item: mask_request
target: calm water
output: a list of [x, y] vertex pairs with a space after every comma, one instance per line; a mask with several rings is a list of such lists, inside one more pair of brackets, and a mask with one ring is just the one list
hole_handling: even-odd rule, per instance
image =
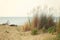
[[[28, 21], [28, 18], [26, 17], [0, 17], [0, 24], [6, 23], [8, 21], [9, 24], [12, 24], [21, 25]], [[32, 17], [29, 17], [30, 20], [32, 20]], [[56, 21], [56, 18], [54, 18], [54, 21]], [[57, 19], [58, 19], [58, 18], [57, 17]]]
[[[5, 23], [8, 21], [9, 24], [12, 24], [21, 25], [28, 21], [28, 18], [26, 17], [0, 17], [0, 24]], [[31, 20], [31, 17], [30, 18]]]

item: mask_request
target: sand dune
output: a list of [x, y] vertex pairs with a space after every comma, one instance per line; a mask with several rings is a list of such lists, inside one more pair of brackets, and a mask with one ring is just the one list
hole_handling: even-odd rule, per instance
[[36, 35], [35, 36], [31, 35], [29, 31], [27, 32], [21, 32], [19, 27], [13, 27], [6, 25], [0, 25], [0, 40], [44, 40], [45, 38], [54, 37], [56, 35], [48, 34], [48, 33]]

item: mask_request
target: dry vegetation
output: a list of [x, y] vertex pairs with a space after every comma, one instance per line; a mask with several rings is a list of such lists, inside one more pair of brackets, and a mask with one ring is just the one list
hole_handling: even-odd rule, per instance
[[[44, 32], [46, 29], [44, 29], [44, 31], [40, 28], [40, 29], [36, 31], [40, 32], [36, 35], [31, 35], [32, 28], [33, 29], [33, 33], [35, 33], [35, 29], [34, 31], [35, 28], [39, 29], [37, 27], [39, 26], [35, 27], [31, 26], [30, 28], [29, 23], [25, 23], [25, 24], [21, 26], [16, 26], [18, 27], [14, 26], [13, 27], [9, 25], [2, 25], [1, 23], [0, 28], [0, 40], [47, 40], [50, 38], [51, 39], [56, 37], [55, 33], [53, 36], [52, 34], [47, 32], [45, 33], [41, 33], [42, 30]], [[34, 22], [32, 25], [35, 24]], [[47, 37], [48, 39], [46, 39]], [[60, 26], [59, 25], [59, 27], [60, 27]]]
[[[13, 25], [15, 24], [10, 25], [6, 24], [0, 24], [0, 40], [58, 40], [59, 39], [60, 40], [59, 37], [60, 39], [60, 17], [58, 22], [54, 22], [54, 19], [52, 15], [48, 16], [43, 14], [38, 16], [38, 11], [36, 15], [35, 13], [35, 17], [34, 15], [32, 20], [30, 20], [28, 19], [29, 22], [27, 22], [21, 26]], [[57, 38], [58, 38], [58, 39], [54, 39]]]
[[56, 36], [48, 33], [36, 35], [35, 36], [31, 35], [31, 31], [23, 32], [21, 30], [19, 26], [17, 27], [12, 27], [8, 25], [0, 25], [0, 40], [44, 40], [44, 39], [49, 37], [47, 36], [48, 34], [50, 38], [51, 35], [51, 37]]

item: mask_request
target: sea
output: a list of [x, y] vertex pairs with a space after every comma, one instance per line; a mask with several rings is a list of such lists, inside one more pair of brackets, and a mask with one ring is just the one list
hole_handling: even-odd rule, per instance
[[[0, 17], [0, 24], [3, 24], [8, 22], [10, 24], [8, 25], [13, 24], [18, 25], [22, 25], [29, 21], [30, 20], [31, 22], [32, 18], [32, 17], [27, 18], [29, 17]], [[56, 22], [57, 17], [53, 19], [55, 20]]]
[[0, 24], [3, 24], [8, 22], [10, 24], [21, 25], [26, 24], [24, 23], [28, 22], [28, 20], [31, 20], [31, 17], [27, 18], [29, 17], [0, 17]]

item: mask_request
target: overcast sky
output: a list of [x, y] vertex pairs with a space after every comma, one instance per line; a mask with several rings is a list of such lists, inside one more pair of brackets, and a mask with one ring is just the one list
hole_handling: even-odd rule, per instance
[[[26, 17], [28, 15], [26, 14], [31, 12], [31, 10], [34, 10], [32, 9], [38, 7], [36, 6], [44, 7], [46, 5], [49, 7], [53, 7], [58, 9], [60, 6], [60, 0], [0, 0], [0, 17]], [[28, 14], [30, 15], [28, 16], [33, 16], [32, 12], [31, 14]], [[53, 15], [58, 16], [59, 14], [54, 13], [56, 14]]]

